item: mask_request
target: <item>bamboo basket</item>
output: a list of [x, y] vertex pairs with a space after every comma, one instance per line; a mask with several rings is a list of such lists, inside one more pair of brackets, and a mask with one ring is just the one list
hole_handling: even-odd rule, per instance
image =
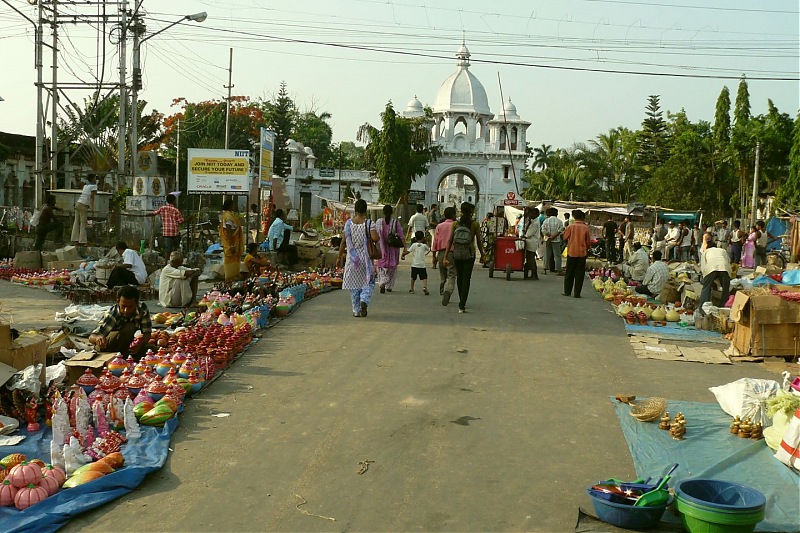
[[657, 397], [653, 397], [630, 404], [630, 415], [640, 421], [647, 422], [651, 422], [659, 419], [666, 410], [667, 402], [665, 398]]

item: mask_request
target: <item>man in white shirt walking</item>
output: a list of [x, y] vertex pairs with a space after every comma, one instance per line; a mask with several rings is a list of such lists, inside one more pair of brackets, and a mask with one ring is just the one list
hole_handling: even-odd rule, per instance
[[555, 273], [561, 273], [562, 235], [564, 232], [564, 224], [557, 218], [558, 210], [552, 207], [547, 210], [547, 217], [542, 224], [542, 234], [545, 241], [545, 272], [546, 274], [548, 267], [554, 268]]
[[[415, 236], [417, 231], [422, 231], [427, 234], [427, 230], [429, 223], [428, 218], [424, 213], [424, 206], [421, 204], [416, 204], [416, 212], [409, 220], [407, 233], [409, 240], [413, 240], [413, 236]], [[427, 244], [427, 237], [426, 242]]]

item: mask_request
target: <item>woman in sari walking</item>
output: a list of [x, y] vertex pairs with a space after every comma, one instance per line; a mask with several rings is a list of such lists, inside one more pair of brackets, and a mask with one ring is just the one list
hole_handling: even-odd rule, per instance
[[367, 205], [366, 200], [360, 199], [355, 202], [353, 216], [344, 224], [344, 238], [340, 245], [337, 261], [337, 266], [341, 266], [342, 262], [345, 257], [343, 280], [342, 288], [350, 290], [353, 315], [355, 317], [366, 317], [368, 308], [375, 286], [375, 268], [367, 249], [367, 239], [378, 242], [379, 236], [374, 223], [366, 219]]
[[244, 248], [244, 236], [242, 230], [242, 224], [240, 219], [234, 211], [234, 203], [233, 199], [227, 199], [223, 204], [220, 219], [219, 231], [224, 257], [224, 263], [225, 281], [228, 282], [238, 279], [240, 275], [240, 263]]

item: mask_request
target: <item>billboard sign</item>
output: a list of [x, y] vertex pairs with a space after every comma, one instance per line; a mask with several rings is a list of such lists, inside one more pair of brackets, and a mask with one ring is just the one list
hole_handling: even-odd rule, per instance
[[274, 145], [275, 137], [275, 133], [262, 127], [260, 137], [260, 154], [259, 175], [262, 187], [269, 187], [273, 170]]
[[189, 148], [188, 153], [188, 192], [193, 193], [219, 193], [248, 194], [250, 189], [250, 163], [248, 150], [196, 149]]

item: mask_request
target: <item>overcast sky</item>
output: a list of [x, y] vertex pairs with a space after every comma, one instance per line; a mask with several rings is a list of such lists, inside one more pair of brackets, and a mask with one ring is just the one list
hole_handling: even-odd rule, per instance
[[[661, 94], [662, 109], [673, 111], [685, 108], [691, 120], [713, 120], [715, 102], [724, 84], [728, 86], [734, 99], [739, 75], [747, 74], [753, 114], [766, 112], [768, 98], [794, 118], [800, 108], [798, 0], [747, 2], [740, 0], [509, 0], [490, 2], [439, 0], [297, 0], [282, 3], [263, 0], [165, 1], [144, 0], [148, 34], [186, 15], [206, 10], [208, 17], [203, 23], [184, 22], [147, 41], [143, 47], [144, 89], [139, 97], [166, 115], [178, 110], [169, 106], [176, 96], [195, 101], [224, 97], [230, 46], [234, 48], [233, 94], [270, 98], [283, 80], [300, 109], [330, 112], [335, 141], [354, 140], [360, 123], [379, 124], [379, 114], [390, 99], [399, 112], [413, 96], [432, 106], [439, 86], [456, 68], [455, 53], [464, 38], [473, 58], [471, 70], [485, 86], [493, 113], [501, 113], [500, 79], [504, 98], [511, 98], [522, 118], [533, 123], [527, 137], [532, 147], [547, 143], [559, 148], [587, 140], [616, 126], [639, 129], [648, 95]], [[35, 131], [35, 77], [32, 25], [0, 2], [0, 49], [4, 70], [0, 83], [0, 131], [33, 135]], [[61, 27], [59, 79], [118, 81], [118, 55], [107, 34], [105, 45], [91, 26], [67, 24]], [[34, 19], [35, 11], [26, 0], [7, 0]], [[50, 51], [45, 49], [45, 79], [49, 79]], [[70, 98], [80, 102], [82, 94], [70, 90]]]

